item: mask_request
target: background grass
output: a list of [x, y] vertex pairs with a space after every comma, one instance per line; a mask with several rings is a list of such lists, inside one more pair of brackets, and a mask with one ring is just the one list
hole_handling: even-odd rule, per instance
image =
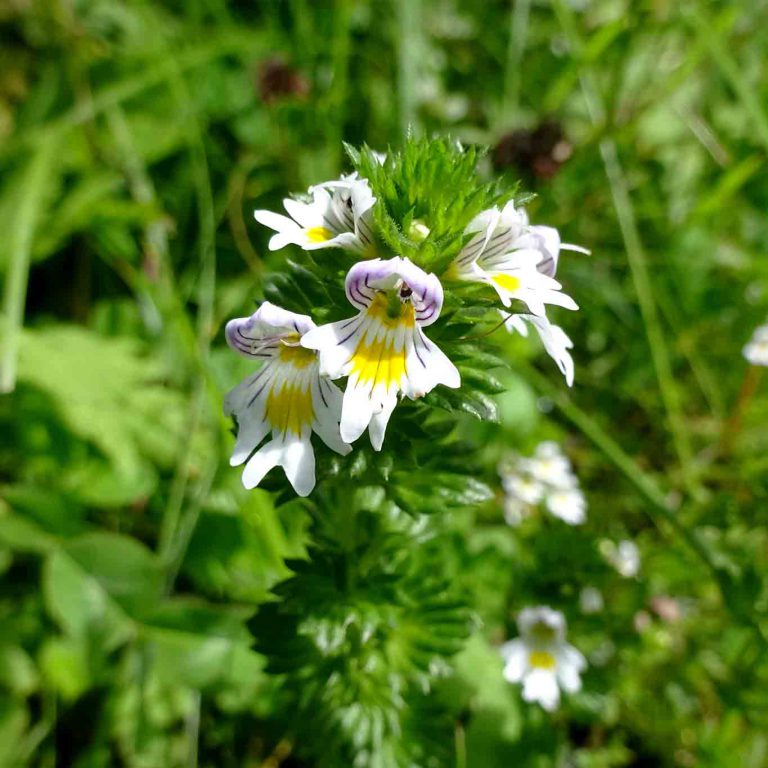
[[[278, 208], [281, 197], [347, 169], [341, 141], [396, 147], [408, 128], [490, 146], [482, 174], [505, 173], [538, 195], [529, 207], [533, 220], [558, 226], [565, 240], [589, 246], [593, 256], [565, 254], [559, 275], [582, 311], [560, 318], [576, 345], [576, 386], [568, 393], [549, 362], [513, 340], [500, 426], [465, 426], [493, 446], [527, 451], [547, 436], [565, 441], [589, 499], [589, 525], [565, 532], [540, 520], [514, 533], [503, 524], [499, 503], [456, 517], [475, 610], [483, 622], [441, 695], [463, 704], [456, 713], [451, 761], [460, 766], [763, 766], [768, 764], [766, 635], [768, 395], [757, 371], [748, 368], [740, 349], [768, 311], [768, 175], [768, 86], [764, 74], [768, 7], [752, 2], [414, 0], [246, 3], [38, 0], [0, 6], [0, 272], [4, 277], [0, 388], [0, 766], [227, 766], [324, 765], [322, 756], [302, 756], [294, 728], [275, 708], [279, 685], [265, 673], [241, 621], [288, 572], [285, 559], [304, 555], [308, 517], [302, 506], [243, 491], [226, 462], [232, 441], [220, 400], [247, 370], [224, 349], [222, 323], [249, 310], [283, 256], [266, 251], [267, 234], [252, 221], [253, 208]], [[493, 645], [510, 634], [515, 610], [530, 602], [551, 602], [569, 613], [571, 640], [591, 657], [584, 691], [553, 719], [523, 704], [503, 680]], [[644, 557], [640, 579], [623, 580], [599, 557], [600, 540], [635, 539]], [[599, 587], [607, 604], [600, 615], [579, 615], [578, 594], [585, 585]]]

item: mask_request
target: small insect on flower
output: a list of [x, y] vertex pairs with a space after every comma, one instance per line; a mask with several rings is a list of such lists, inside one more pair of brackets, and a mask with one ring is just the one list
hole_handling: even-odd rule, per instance
[[513, 299], [523, 301], [534, 315], [544, 316], [546, 303], [574, 310], [579, 308], [571, 297], [561, 291], [562, 285], [554, 279], [561, 248], [585, 251], [577, 246], [562, 245], [556, 228], [529, 225], [527, 215], [523, 209], [516, 209], [511, 201], [500, 211], [496, 208], [483, 211], [471, 221], [464, 232], [472, 237], [453, 262], [448, 276], [456, 279], [487, 283], [495, 289], [504, 306], [510, 306]]
[[358, 178], [356, 172], [336, 180], [309, 187], [310, 202], [302, 202], [289, 198], [284, 199], [283, 204], [290, 217], [265, 210], [258, 210], [253, 214], [258, 222], [276, 231], [269, 243], [269, 250], [278, 250], [289, 244], [295, 244], [306, 250], [312, 250], [329, 247], [340, 247], [362, 254], [371, 243], [373, 238], [371, 228], [372, 208], [376, 201], [366, 179]]
[[523, 700], [537, 703], [550, 712], [559, 706], [561, 689], [569, 694], [581, 690], [581, 673], [586, 667], [586, 659], [576, 648], [565, 642], [566, 623], [563, 614], [546, 606], [524, 608], [519, 614], [517, 623], [520, 637], [504, 644], [500, 650], [505, 663], [503, 675], [510, 683], [523, 683]]
[[750, 340], [744, 348], [743, 351], [744, 356], [751, 365], [758, 366], [768, 366], [768, 323], [756, 328]]
[[[332, 449], [341, 455], [349, 453], [351, 447], [342, 441], [339, 431], [342, 395], [337, 387], [319, 374], [319, 362], [317, 354], [300, 345], [302, 337], [317, 326], [308, 316], [287, 311], [265, 301], [251, 317], [233, 319], [226, 324], [226, 338], [230, 347], [243, 356], [264, 363], [260, 370], [247, 378], [227, 395], [224, 406], [225, 413], [237, 418], [238, 436], [230, 462], [233, 467], [247, 462], [242, 477], [244, 486], [249, 489], [257, 486], [269, 470], [280, 465], [297, 494], [307, 496], [315, 486], [315, 459], [310, 437], [313, 430]], [[272, 439], [253, 454], [255, 449], [270, 432]]]
[[302, 337], [302, 346], [319, 351], [321, 373], [333, 379], [348, 375], [341, 416], [341, 436], [347, 442], [354, 442], [368, 427], [372, 446], [377, 450], [381, 449], [388, 421], [401, 393], [412, 399], [420, 398], [440, 383], [456, 389], [460, 384], [459, 372], [442, 351], [421, 330], [437, 320], [443, 304], [443, 288], [435, 275], [426, 273], [406, 258], [395, 257], [388, 260], [377, 259], [360, 262], [351, 268], [346, 277], [346, 294], [349, 301], [361, 311], [355, 317], [319, 327]]
[[569, 350], [573, 348], [573, 342], [560, 327], [550, 322], [547, 318], [529, 314], [517, 314], [509, 315], [503, 310], [498, 311], [506, 318], [504, 325], [510, 333], [516, 332], [524, 337], [528, 338], [528, 324], [532, 325], [536, 330], [547, 354], [556, 362], [559, 369], [564, 376], [568, 387], [573, 386], [574, 374], [574, 362]]

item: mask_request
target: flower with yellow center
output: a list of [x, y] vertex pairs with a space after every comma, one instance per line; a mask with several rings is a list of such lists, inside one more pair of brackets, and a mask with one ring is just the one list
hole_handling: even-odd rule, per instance
[[373, 238], [371, 227], [372, 208], [376, 200], [373, 196], [366, 179], [360, 179], [354, 173], [346, 177], [314, 186], [309, 189], [310, 202], [302, 202], [288, 198], [282, 201], [289, 217], [266, 210], [258, 210], [253, 214], [258, 222], [276, 231], [269, 243], [270, 250], [278, 250], [289, 244], [296, 244], [306, 250], [311, 250], [335, 246], [363, 253], [371, 243]]
[[[226, 326], [226, 338], [230, 347], [240, 354], [251, 359], [264, 361], [263, 366], [231, 391], [225, 399], [225, 413], [237, 418], [238, 436], [230, 462], [233, 467], [245, 463], [242, 480], [246, 488], [255, 488], [271, 468], [282, 466], [296, 493], [302, 496], [309, 495], [315, 484], [315, 460], [310, 438], [313, 431], [331, 448], [342, 455], [352, 450], [340, 437], [339, 429], [342, 395], [336, 386], [319, 374], [319, 361], [316, 353], [300, 345], [303, 334], [317, 327], [308, 316], [295, 314], [265, 301], [251, 317], [232, 319]], [[271, 439], [257, 450], [264, 439], [271, 432]]]
[[504, 306], [510, 306], [513, 299], [523, 301], [534, 315], [544, 316], [546, 304], [558, 305], [572, 310], [579, 309], [572, 298], [561, 292], [562, 285], [553, 277], [561, 248], [584, 251], [576, 246], [562, 245], [556, 230], [550, 227], [530, 227], [525, 211], [515, 208], [513, 202], [508, 202], [501, 211], [495, 208], [481, 212], [465, 229], [470, 238], [452, 264], [447, 276], [455, 279], [487, 283], [496, 290]]
[[439, 316], [443, 300], [442, 286], [435, 275], [426, 273], [406, 258], [397, 257], [387, 260], [376, 259], [361, 262], [352, 267], [346, 278], [346, 293], [350, 302], [361, 311], [350, 319], [322, 326], [306, 334], [301, 345], [319, 352], [321, 373], [333, 379], [348, 375], [341, 415], [340, 434], [346, 442], [353, 442], [368, 428], [372, 445], [376, 451], [381, 449], [388, 421], [401, 393], [412, 399], [420, 398], [440, 383], [456, 389], [461, 383], [458, 370], [439, 348], [427, 338], [422, 329], [435, 321]]
[[505, 661], [504, 676], [510, 683], [523, 683], [523, 697], [527, 702], [536, 701], [546, 710], [554, 710], [559, 704], [561, 690], [570, 693], [577, 692], [581, 687], [580, 673], [586, 668], [586, 659], [577, 649], [565, 642], [566, 623], [563, 614], [545, 606], [522, 609], [518, 617], [519, 638], [505, 643], [500, 650]]

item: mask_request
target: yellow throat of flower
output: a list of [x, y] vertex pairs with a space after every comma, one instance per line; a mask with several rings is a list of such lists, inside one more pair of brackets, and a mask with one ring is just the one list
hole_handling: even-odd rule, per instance
[[310, 388], [308, 384], [303, 385], [289, 382], [285, 382], [274, 386], [267, 396], [265, 412], [265, 417], [272, 428], [284, 433], [291, 432], [297, 436], [301, 435], [303, 428], [311, 425], [314, 418], [314, 412]]
[[415, 324], [415, 317], [413, 305], [408, 301], [402, 301], [395, 291], [377, 292], [367, 311], [368, 316], [376, 318], [387, 328], [392, 329], [399, 327], [413, 328]]
[[494, 274], [491, 279], [495, 284], [507, 292], [512, 293], [519, 289], [521, 284], [519, 278], [503, 273]]
[[546, 651], [540, 650], [532, 650], [529, 655], [529, 663], [531, 667], [536, 669], [551, 670], [555, 668], [556, 664], [556, 660], [554, 655]]
[[305, 231], [306, 239], [311, 243], [320, 243], [332, 240], [333, 234], [327, 227], [318, 226], [309, 228]]
[[304, 348], [299, 343], [299, 333], [290, 334], [282, 339], [278, 351], [278, 357], [281, 362], [288, 363], [299, 369], [305, 368], [317, 359], [315, 351]]

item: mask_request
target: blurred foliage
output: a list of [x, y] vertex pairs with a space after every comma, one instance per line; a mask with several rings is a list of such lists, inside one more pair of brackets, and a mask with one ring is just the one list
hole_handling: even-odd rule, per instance
[[[764, 76], [768, 8], [748, 2], [427, 0], [305, 2], [13, 0], [0, 5], [0, 273], [3, 277], [0, 419], [0, 766], [9, 766], [432, 766], [764, 766], [768, 761], [766, 388], [739, 350], [767, 311], [768, 89]], [[400, 148], [409, 122], [417, 132], [494, 148], [478, 165], [487, 190], [536, 192], [528, 207], [534, 221], [559, 226], [565, 240], [590, 246], [593, 256], [565, 255], [558, 275], [583, 309], [562, 319], [576, 346], [576, 386], [567, 394], [548, 358], [499, 329], [490, 351], [475, 344], [444, 344], [471, 387], [398, 408], [388, 431], [403, 436], [395, 454], [377, 459], [364, 447], [345, 460], [319, 459], [332, 481], [317, 504], [293, 500], [279, 480], [248, 494], [228, 464], [232, 427], [221, 416], [221, 396], [250, 370], [225, 348], [220, 327], [264, 297], [288, 296], [299, 312], [325, 291], [338, 312], [343, 261], [330, 282], [318, 254], [271, 254], [251, 212], [350, 168], [342, 145]], [[518, 689], [503, 682], [497, 644], [513, 635], [516, 610], [546, 602], [569, 616], [569, 638], [590, 660], [582, 690], [552, 715], [522, 702]], [[511, 530], [503, 522], [496, 462], [507, 450], [529, 451], [543, 438], [563, 442], [589, 499], [589, 523], [578, 529], [541, 516]], [[600, 540], [636, 540], [643, 557], [639, 578], [622, 579], [600, 555]], [[404, 199], [423, 183], [415, 160], [408, 188], [391, 190], [392, 238], [423, 212]], [[405, 243], [439, 266], [460, 245], [436, 232], [432, 243]], [[474, 318], [447, 301], [443, 338], [472, 333]], [[433, 219], [461, 198], [461, 173], [445, 182]], [[579, 611], [579, 595], [585, 586], [600, 589], [606, 606], [598, 614]], [[384, 185], [393, 168], [367, 165]]]

